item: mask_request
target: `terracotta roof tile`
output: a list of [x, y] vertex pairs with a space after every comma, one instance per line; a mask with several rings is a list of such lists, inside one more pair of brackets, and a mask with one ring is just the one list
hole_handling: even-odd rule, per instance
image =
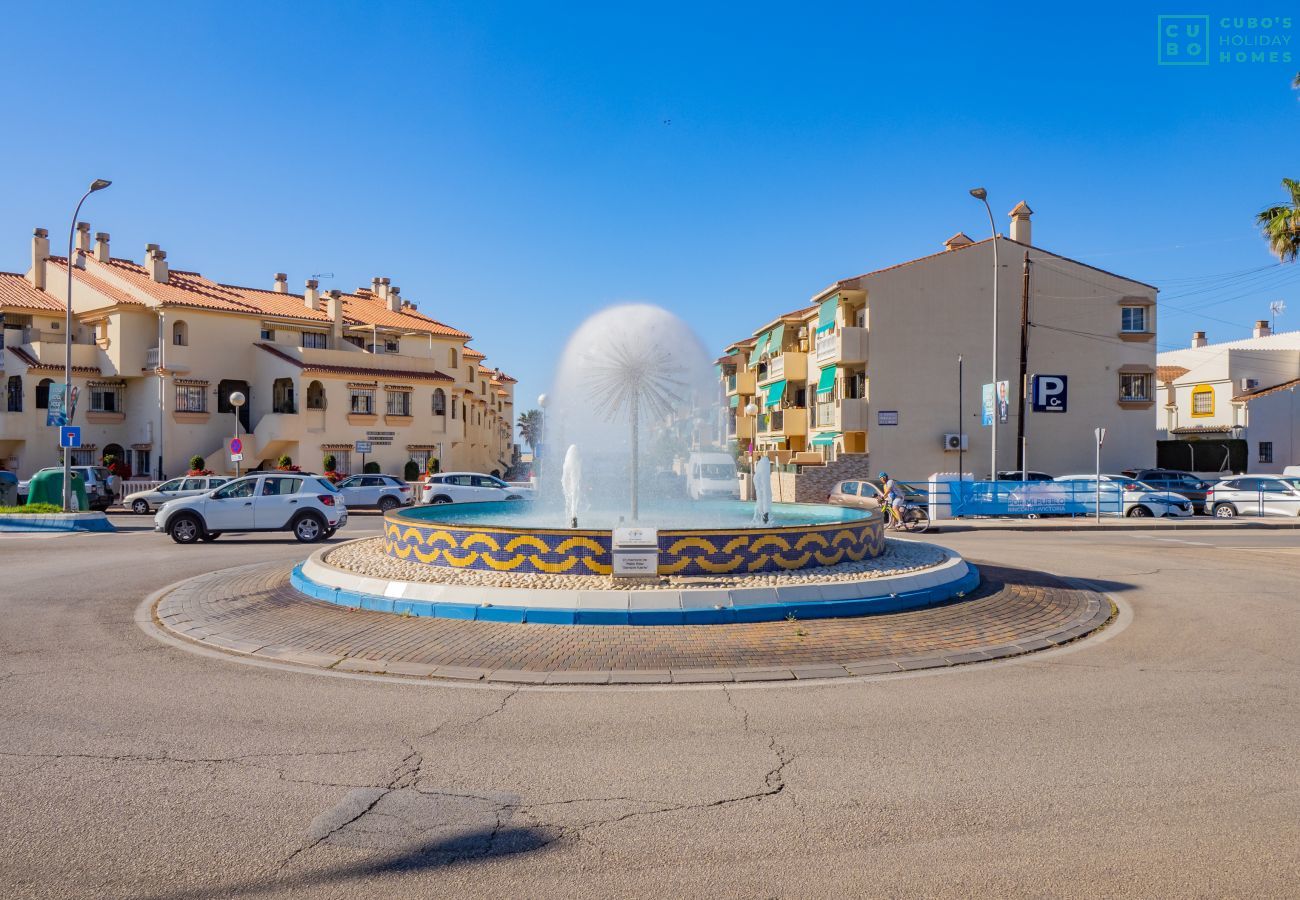
[[[25, 350], [19, 347], [10, 346], [6, 348], [18, 358], [31, 371], [44, 371], [65, 372], [64, 365], [42, 363]], [[75, 365], [71, 367], [74, 373], [85, 375], [98, 375], [102, 374], [100, 367], [81, 366]]]
[[471, 335], [422, 314], [412, 305], [404, 305], [401, 312], [393, 312], [386, 303], [367, 289], [362, 288], [351, 294], [343, 294], [344, 316], [352, 324], [377, 325], [381, 327], [412, 331], [465, 340], [469, 340]]
[[466, 346], [463, 351], [463, 356], [467, 359], [476, 359], [481, 360], [486, 358], [486, 354], [481, 352], [476, 349]]
[[1175, 428], [1170, 431], [1171, 434], [1206, 434], [1231, 433], [1231, 426], [1194, 425]]
[[0, 273], [0, 306], [47, 311], [64, 311], [65, 305], [50, 295], [33, 287], [24, 276], [16, 273]]
[[402, 378], [428, 381], [453, 382], [453, 378], [436, 370], [404, 370], [357, 366], [318, 364], [305, 361], [265, 343], [258, 343], [254, 345], [308, 373], [348, 375], [360, 375], [391, 379]]
[[1189, 372], [1189, 369], [1181, 366], [1173, 365], [1157, 365], [1157, 377], [1159, 382], [1166, 383], [1172, 382], [1176, 380]]

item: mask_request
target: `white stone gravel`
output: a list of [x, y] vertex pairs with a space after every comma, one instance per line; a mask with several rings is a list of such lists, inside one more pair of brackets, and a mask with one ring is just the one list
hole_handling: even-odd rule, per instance
[[399, 581], [490, 587], [577, 590], [641, 590], [678, 587], [709, 588], [764, 587], [855, 581], [883, 577], [929, 568], [940, 564], [945, 558], [942, 549], [925, 543], [887, 539], [885, 551], [878, 557], [826, 567], [806, 568], [787, 572], [705, 576], [661, 576], [654, 581], [636, 582], [616, 580], [610, 576], [495, 572], [428, 565], [415, 561], [394, 559], [384, 554], [382, 537], [347, 542], [329, 551], [322, 560], [327, 564], [356, 574]]

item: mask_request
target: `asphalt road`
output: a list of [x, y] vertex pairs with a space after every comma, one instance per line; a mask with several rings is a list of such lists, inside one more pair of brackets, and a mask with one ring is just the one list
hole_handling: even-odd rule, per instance
[[[304, 556], [304, 548], [277, 534], [184, 548], [144, 531], [41, 539], [0, 535], [0, 896], [29, 897], [673, 896], [998, 895], [1071, 896], [1296, 895], [1300, 884], [1300, 590], [1300, 533], [960, 533], [934, 538], [972, 557], [1090, 579], [1115, 597], [1125, 612], [1103, 636], [1048, 655], [879, 680], [666, 690], [501, 690], [307, 674], [200, 655], [155, 641], [132, 621], [144, 596], [170, 582], [231, 565]], [[379, 520], [357, 517], [339, 538], [375, 535]]]

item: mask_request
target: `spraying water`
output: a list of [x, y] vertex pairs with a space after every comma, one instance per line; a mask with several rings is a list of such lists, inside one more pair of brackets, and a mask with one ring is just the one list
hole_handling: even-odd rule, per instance
[[755, 506], [753, 521], [754, 526], [767, 525], [771, 519], [772, 506], [771, 475], [771, 463], [768, 455], [763, 455], [755, 462], [753, 477], [754, 482]]
[[561, 484], [565, 503], [565, 516], [571, 528], [577, 528], [578, 522], [577, 517], [581, 486], [581, 460], [577, 445], [570, 444], [564, 457], [561, 480]]

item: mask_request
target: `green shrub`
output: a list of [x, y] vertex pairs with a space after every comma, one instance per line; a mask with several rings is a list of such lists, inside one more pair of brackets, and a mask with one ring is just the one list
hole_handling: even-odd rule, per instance
[[195, 455], [190, 458], [189, 463], [190, 470], [195, 471], [201, 471], [204, 467], [204, 457], [199, 455]]
[[367, 461], [363, 467], [363, 474], [381, 474], [382, 469], [379, 463], [375, 461]]
[[417, 481], [420, 476], [420, 465], [414, 460], [408, 460], [404, 466], [403, 475], [405, 481], [412, 482]]
[[438, 474], [440, 471], [440, 460], [434, 456], [429, 458], [426, 468], [427, 474]]
[[326, 473], [331, 473], [336, 471], [337, 467], [337, 461], [334, 454], [327, 453], [324, 457], [323, 462], [323, 468]]
[[289, 455], [285, 454], [280, 456], [277, 461], [277, 468], [282, 469], [290, 469], [293, 465], [293, 461]]
[[63, 511], [61, 506], [55, 504], [45, 503], [36, 503], [20, 506], [6, 506], [0, 507], [0, 514], [39, 514], [60, 513]]

